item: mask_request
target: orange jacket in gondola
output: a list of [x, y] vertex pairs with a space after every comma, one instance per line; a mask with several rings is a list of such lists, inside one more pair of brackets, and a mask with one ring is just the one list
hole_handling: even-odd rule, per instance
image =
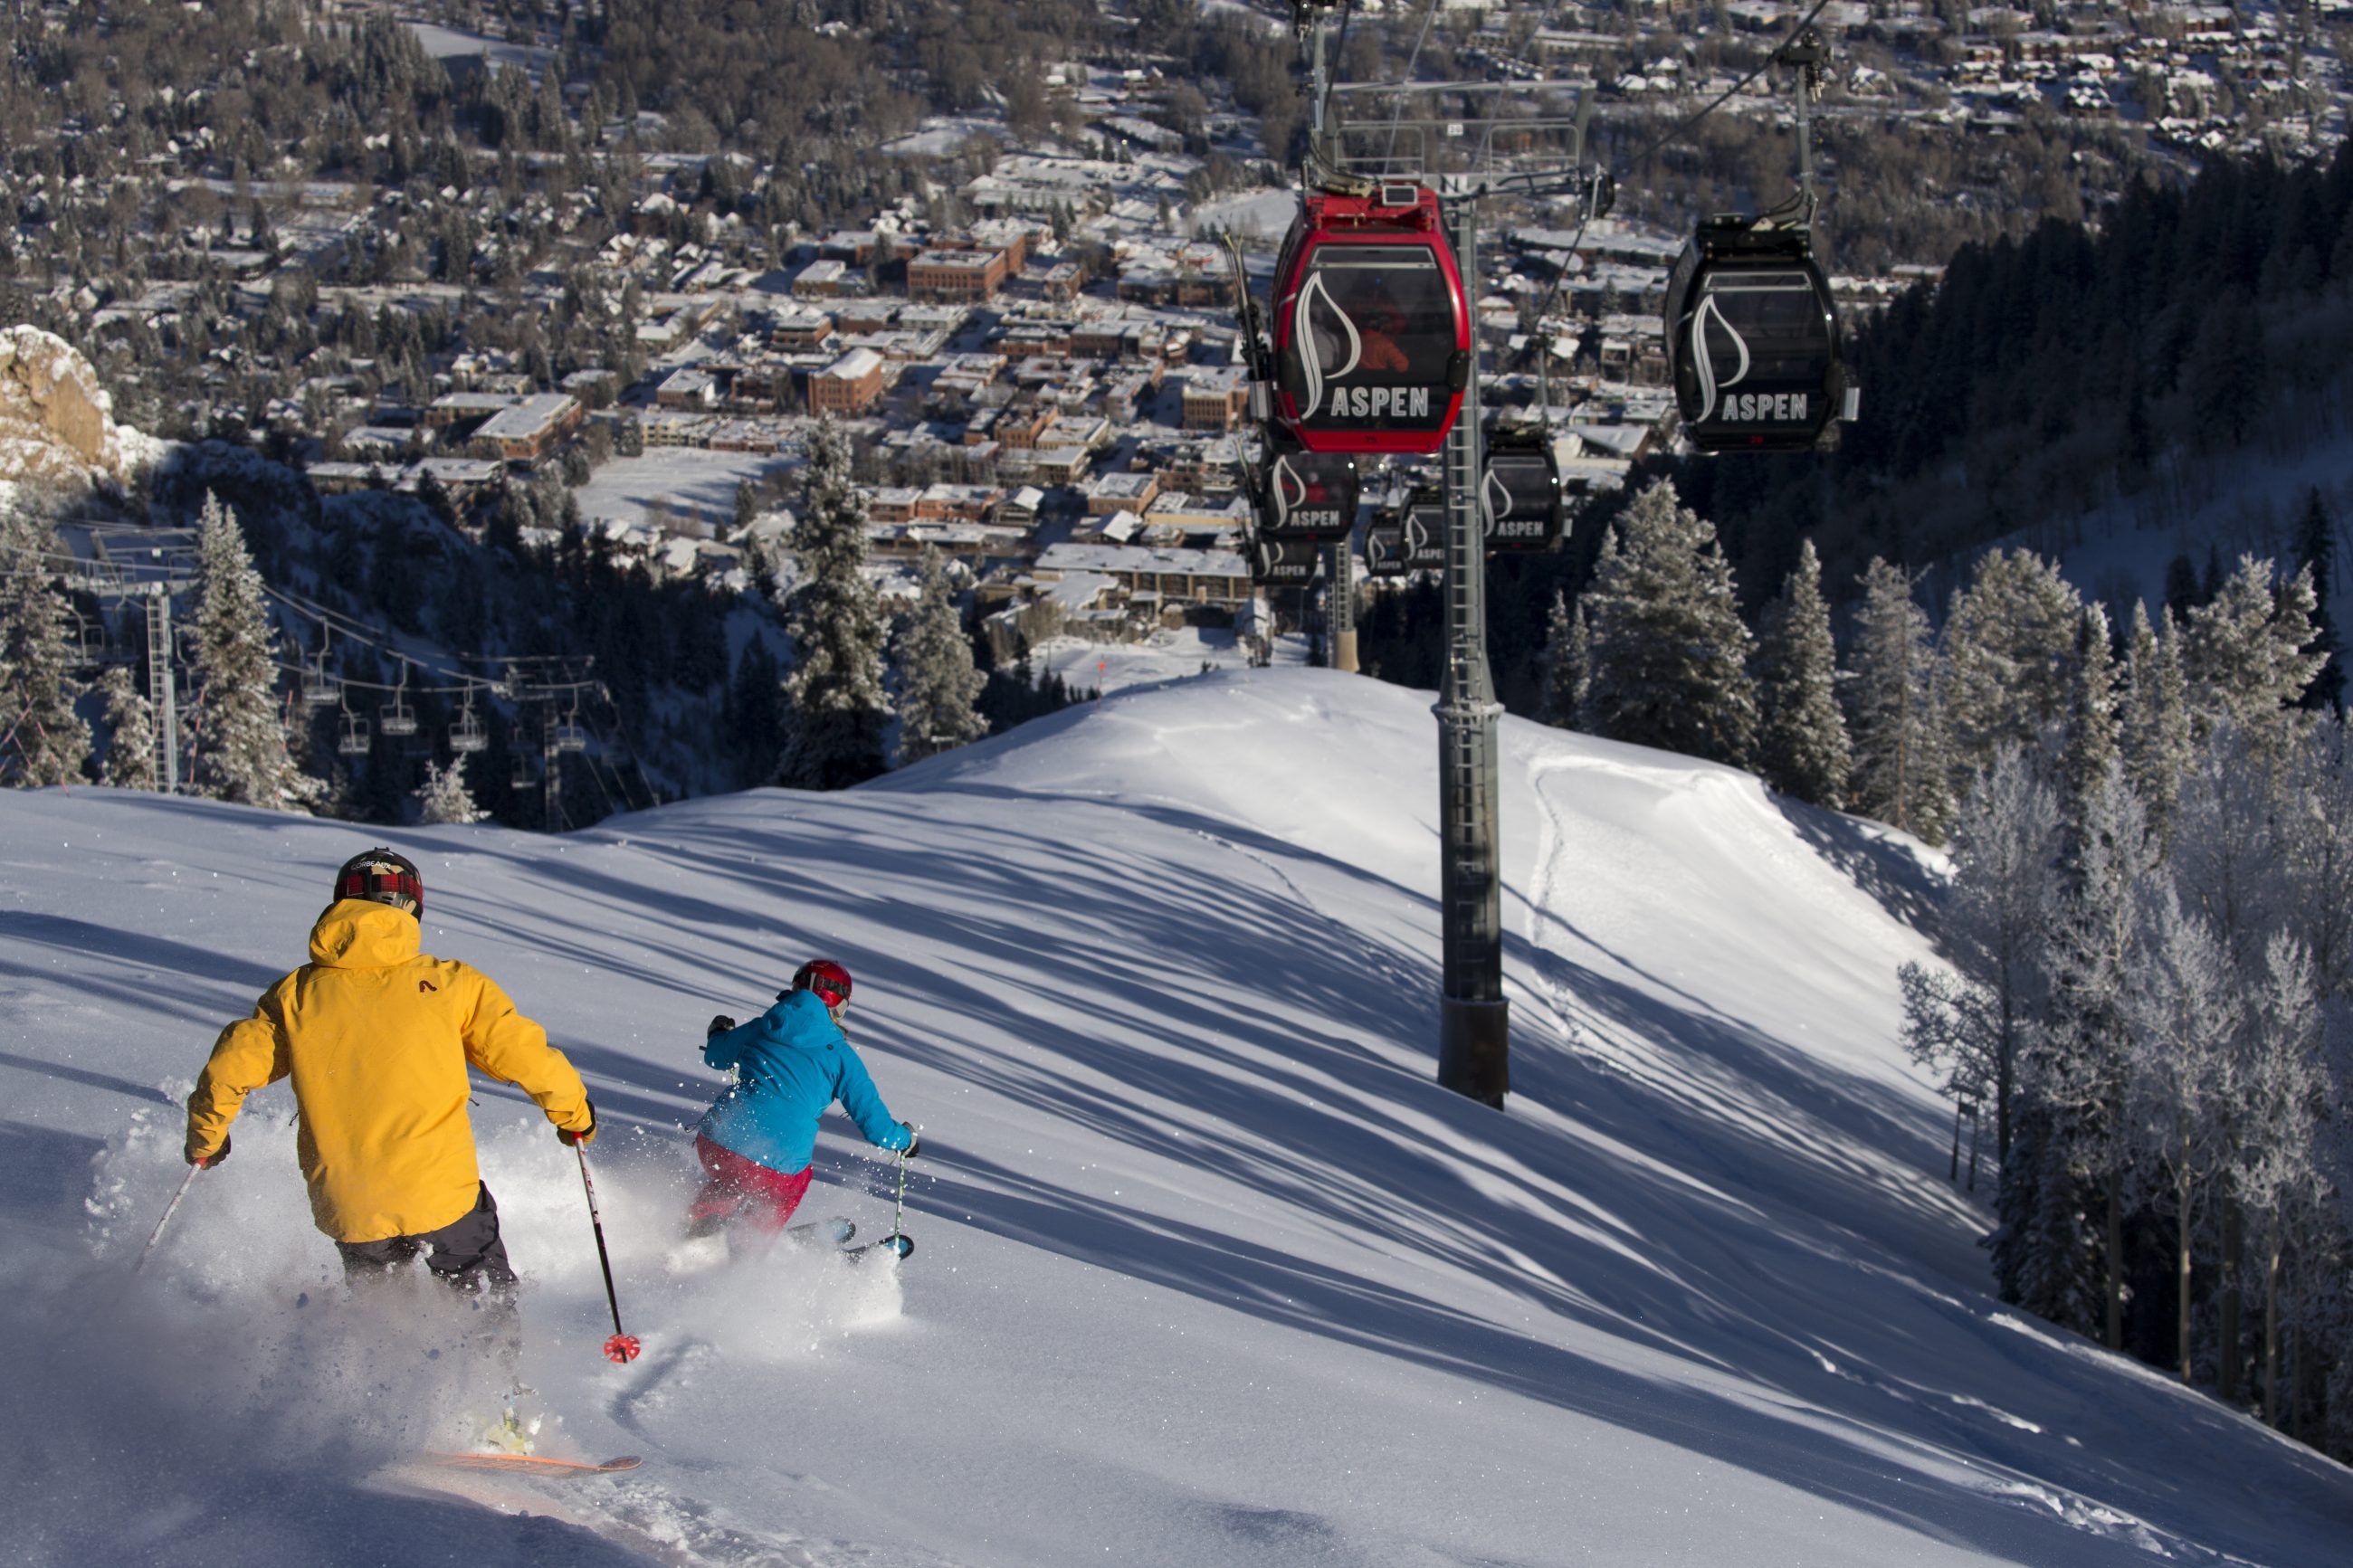
[[189, 1100], [186, 1150], [198, 1160], [218, 1152], [247, 1093], [290, 1075], [300, 1119], [298, 1152], [319, 1229], [338, 1241], [359, 1243], [434, 1231], [459, 1219], [478, 1202], [480, 1178], [469, 1115], [469, 1066], [526, 1090], [559, 1130], [580, 1131], [591, 1125], [586, 1089], [575, 1069], [491, 981], [466, 964], [421, 954], [419, 921], [399, 909], [364, 900], [343, 900], [323, 911], [310, 934], [311, 963], [282, 978], [259, 998], [252, 1016], [224, 1029]]

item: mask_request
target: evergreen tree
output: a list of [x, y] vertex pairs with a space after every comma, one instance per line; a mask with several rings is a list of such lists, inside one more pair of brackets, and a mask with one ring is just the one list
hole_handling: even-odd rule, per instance
[[478, 806], [464, 778], [468, 756], [463, 752], [456, 754], [446, 770], [436, 762], [427, 761], [426, 782], [413, 794], [420, 805], [420, 821], [426, 825], [470, 825], [485, 819], [490, 814]]
[[2159, 623], [2153, 627], [2144, 606], [2137, 603], [2126, 654], [2118, 725], [2118, 751], [2127, 778], [2161, 841], [2168, 841], [2182, 776], [2189, 765], [2192, 752], [2189, 714], [2179, 635], [2171, 610], [2161, 610]]
[[1588, 635], [1581, 599], [1572, 612], [1562, 591], [1556, 588], [1548, 615], [1542, 715], [1545, 722], [1556, 728], [1574, 730], [1578, 710], [1585, 698]]
[[926, 549], [921, 560], [919, 600], [898, 640], [902, 765], [956, 748], [987, 735], [987, 725], [974, 705], [987, 679], [975, 668], [970, 642], [965, 634], [942, 558], [935, 550]]
[[1957, 784], [1989, 766], [1995, 753], [2007, 745], [2034, 743], [2044, 727], [2059, 721], [2067, 710], [2082, 600], [2052, 563], [2028, 551], [1994, 552], [1978, 561], [1970, 586], [1957, 597], [1945, 632], [1943, 713], [1951, 748], [1948, 760]]
[[2306, 506], [2298, 523], [2295, 559], [2300, 568], [2309, 574], [2314, 600], [2312, 617], [2316, 637], [2312, 651], [2325, 660], [2300, 700], [2306, 707], [2332, 712], [2342, 710], [2346, 695], [2344, 651], [2328, 606], [2334, 582], [2334, 522], [2317, 487], [2308, 492]]
[[52, 530], [30, 517], [12, 511], [0, 514], [0, 781], [22, 788], [74, 784], [83, 781], [91, 743], [88, 727], [75, 713], [75, 700], [87, 688], [74, 674], [79, 656], [71, 633], [72, 613], [46, 557], [55, 547]]
[[102, 673], [99, 686], [106, 700], [105, 720], [110, 739], [100, 781], [112, 787], [155, 791], [163, 786], [158, 766], [156, 717], [153, 704], [139, 688], [129, 666], [110, 665]]
[[1739, 765], [1745, 763], [1754, 745], [1757, 698], [1746, 666], [1753, 638], [1738, 617], [1733, 578], [1710, 525], [1678, 502], [1671, 482], [1661, 479], [1636, 498], [1605, 541], [1580, 607], [1588, 611], [1588, 684], [1578, 727], [1596, 735]]
[[1911, 578], [1900, 568], [1875, 557], [1860, 578], [1865, 594], [1858, 615], [1848, 683], [1849, 723], [1853, 760], [1848, 795], [1852, 809], [1935, 843], [1942, 843], [1950, 825], [1952, 809], [1940, 715], [1936, 705], [1935, 656], [1926, 613], [1913, 597]]
[[2081, 862], [2092, 796], [2104, 786], [2110, 769], [2119, 763], [2120, 727], [2116, 710], [2116, 677], [2106, 611], [2094, 604], [2082, 607], [2069, 670], [2070, 690], [2061, 744], [2060, 763], [2068, 839], [2065, 858], [2071, 866]]
[[264, 597], [264, 583], [250, 560], [237, 520], [215, 496], [207, 496], [201, 516], [195, 660], [195, 764], [198, 787], [218, 798], [280, 810], [311, 797], [317, 787], [293, 766], [276, 689], [276, 635]]
[[884, 771], [883, 730], [889, 715], [882, 658], [886, 628], [876, 589], [864, 576], [866, 503], [852, 483], [850, 448], [839, 426], [828, 419], [810, 439], [805, 511], [795, 540], [800, 572], [786, 608], [787, 626], [794, 641], [797, 660], [785, 683], [793, 705], [791, 731], [780, 763], [779, 781], [795, 788], [841, 789]]
[[1807, 803], [1836, 809], [1842, 807], [1853, 759], [1836, 689], [1837, 670], [1828, 606], [1820, 590], [1820, 561], [1811, 539], [1807, 539], [1780, 596], [1767, 609], [1758, 649], [1759, 772], [1774, 788]]
[[2327, 658], [2314, 647], [2318, 635], [2312, 617], [2316, 605], [2310, 572], [2304, 569], [2275, 591], [2274, 563], [2245, 554], [2211, 602], [2191, 612], [2185, 637], [2184, 664], [2192, 712], [2200, 731], [2225, 719], [2240, 728], [2261, 758], [2275, 762], [2284, 756], [2310, 717], [2297, 705]]
[[2302, 944], [2313, 966], [2317, 992], [2325, 999], [2353, 998], [2353, 736], [2336, 715], [2324, 712], [2288, 768], [2278, 808], [2278, 848], [2287, 928]]
[[2258, 987], [2252, 997], [2248, 1048], [2241, 1067], [2240, 1123], [2247, 1131], [2232, 1152], [2227, 1179], [2261, 1250], [2263, 1324], [2259, 1373], [2264, 1421], [2276, 1425], [2280, 1419], [2279, 1352], [2283, 1267], [2294, 1231], [2310, 1231], [2309, 1218], [2329, 1192], [2320, 1163], [2318, 1112], [2324, 1101], [2324, 1073], [2319, 1054], [2322, 1026], [2316, 976], [2307, 953], [2293, 937], [2280, 932], [2269, 943]]

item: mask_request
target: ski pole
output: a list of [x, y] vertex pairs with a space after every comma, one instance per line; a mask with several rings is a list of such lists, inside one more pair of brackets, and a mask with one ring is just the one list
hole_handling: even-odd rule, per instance
[[907, 1166], [911, 1162], [907, 1152], [902, 1150], [897, 1157], [897, 1195], [892, 1233], [884, 1245], [897, 1258], [903, 1258], [911, 1255], [913, 1248], [912, 1239], [902, 1235]]
[[139, 1273], [160, 1240], [169, 1222], [203, 1166], [192, 1164], [183, 1181], [175, 1191], [134, 1264], [133, 1274]]
[[624, 1364], [636, 1358], [642, 1351], [639, 1339], [623, 1332], [606, 1240], [583, 1146], [575, 1142], [574, 1146], [579, 1163], [615, 1330], [615, 1333], [605, 1342], [602, 1351], [609, 1361]]

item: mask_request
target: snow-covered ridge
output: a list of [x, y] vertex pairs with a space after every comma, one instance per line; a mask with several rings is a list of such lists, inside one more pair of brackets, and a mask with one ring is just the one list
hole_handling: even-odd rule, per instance
[[[367, 829], [84, 789], [0, 797], [0, 1067], [9, 1077], [0, 1258], [26, 1335], [95, 1343], [12, 1374], [9, 1436], [31, 1561], [329, 1562], [339, 1541], [384, 1542], [375, 1560], [925, 1563], [2333, 1563], [2353, 1512], [2353, 1477], [2160, 1378], [2021, 1319], [1987, 1296], [1983, 1212], [1943, 1180], [1950, 1117], [1895, 1048], [1895, 965], [1930, 950], [1890, 909], [1929, 899], [1934, 876], [1906, 840], [1775, 801], [1735, 771], [1505, 721], [1504, 815], [1514, 1096], [1502, 1117], [1434, 1087], [1438, 751], [1428, 696], [1322, 671], [1250, 671], [1119, 695], [847, 793], [703, 798], [559, 839], [464, 827], [394, 834], [428, 879], [427, 947], [494, 975], [585, 1068], [608, 1129], [595, 1153], [628, 1325], [649, 1348], [628, 1370], [596, 1360], [606, 1305], [571, 1162], [526, 1105], [487, 1087], [474, 1117], [528, 1296], [526, 1374], [562, 1416], [565, 1451], [648, 1454], [643, 1471], [541, 1499], [587, 1534], [393, 1491], [383, 1467], [468, 1408], [467, 1382], [433, 1357], [427, 1305], [388, 1322], [345, 1305], [302, 1202], [281, 1089], [255, 1097], [224, 1169], [202, 1177], [135, 1290], [121, 1276], [182, 1173], [169, 1081], [191, 1078], [216, 1028], [295, 960], [328, 875]], [[894, 1274], [796, 1253], [735, 1270], [699, 1268], [674, 1238], [690, 1173], [681, 1131], [713, 1089], [696, 1053], [704, 1018], [749, 1011], [817, 952], [858, 975], [849, 1028], [894, 1111], [925, 1127], [907, 1222], [919, 1251]], [[807, 1209], [888, 1227], [892, 1194], [836, 1121]]]

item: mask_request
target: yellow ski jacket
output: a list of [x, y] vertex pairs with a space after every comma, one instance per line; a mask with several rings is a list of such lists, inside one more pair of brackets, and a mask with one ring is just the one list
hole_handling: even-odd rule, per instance
[[252, 1016], [223, 1029], [188, 1103], [186, 1152], [198, 1160], [218, 1152], [247, 1093], [291, 1075], [300, 1120], [298, 1151], [318, 1228], [338, 1241], [359, 1243], [434, 1231], [459, 1219], [478, 1202], [479, 1169], [468, 1113], [470, 1066], [525, 1089], [559, 1130], [586, 1131], [592, 1117], [577, 1070], [490, 979], [465, 964], [420, 953], [417, 919], [387, 905], [362, 899], [332, 903], [312, 927], [309, 963], [281, 979], [259, 999]]

